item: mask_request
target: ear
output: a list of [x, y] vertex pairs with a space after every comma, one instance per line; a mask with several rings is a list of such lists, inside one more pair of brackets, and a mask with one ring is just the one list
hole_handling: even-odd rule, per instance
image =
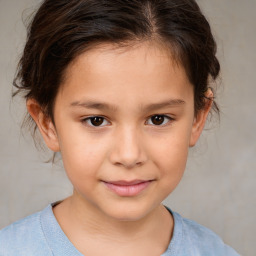
[[205, 104], [203, 108], [197, 114], [194, 119], [190, 140], [189, 146], [191, 147], [195, 146], [195, 145], [199, 138], [203, 130], [207, 117], [212, 106], [213, 100], [213, 93], [211, 89], [209, 87], [207, 91], [205, 94]]
[[56, 130], [54, 125], [50, 117], [45, 114], [38, 102], [33, 99], [28, 99], [26, 104], [28, 112], [36, 123], [39, 130], [42, 135], [44, 140], [46, 144], [52, 151], [57, 152], [60, 150], [59, 145], [59, 143]]

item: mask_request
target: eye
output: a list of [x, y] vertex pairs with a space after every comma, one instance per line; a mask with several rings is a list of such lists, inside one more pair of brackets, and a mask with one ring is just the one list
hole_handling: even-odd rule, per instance
[[87, 124], [89, 126], [96, 127], [100, 127], [108, 125], [109, 123], [104, 117], [98, 116], [91, 116], [93, 117], [89, 117], [82, 120], [82, 122]]
[[153, 125], [156, 126], [163, 126], [169, 123], [170, 121], [175, 120], [169, 116], [165, 115], [154, 115], [152, 116], [151, 116], [147, 122], [147, 124]]

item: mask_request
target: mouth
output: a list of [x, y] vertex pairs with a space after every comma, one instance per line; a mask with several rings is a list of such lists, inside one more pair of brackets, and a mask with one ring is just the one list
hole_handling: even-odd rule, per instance
[[103, 181], [103, 182], [108, 189], [116, 194], [120, 196], [126, 197], [130, 197], [135, 196], [139, 194], [147, 188], [154, 180], [136, 180], [130, 181], [121, 180], [117, 181]]

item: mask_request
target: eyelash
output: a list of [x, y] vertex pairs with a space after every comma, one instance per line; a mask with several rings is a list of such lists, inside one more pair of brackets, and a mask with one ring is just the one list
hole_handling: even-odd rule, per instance
[[[175, 119], [167, 115], [161, 114], [156, 114], [151, 116], [147, 119], [150, 120], [151, 120], [152, 117], [156, 117], [159, 116], [165, 118], [163, 119], [168, 119], [168, 121], [163, 124], [157, 125], [152, 124], [152, 126], [160, 127], [164, 127], [170, 125]], [[85, 118], [81, 120], [81, 122], [86, 124], [88, 126], [94, 128], [99, 128], [107, 126], [105, 125], [95, 126], [91, 124], [88, 124], [88, 120], [89, 121], [91, 122], [93, 118], [102, 118], [103, 120], [103, 124], [105, 121], [109, 123], [105, 117], [101, 116], [91, 116], [86, 118]], [[148, 121], [145, 122], [148, 123]]]

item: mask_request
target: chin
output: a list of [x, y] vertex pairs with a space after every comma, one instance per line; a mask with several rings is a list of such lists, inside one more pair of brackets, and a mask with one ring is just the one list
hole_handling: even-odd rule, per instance
[[105, 213], [109, 216], [116, 220], [121, 221], [138, 221], [144, 218], [149, 214], [151, 213], [154, 208], [149, 206], [138, 204], [131, 204], [127, 203], [129, 204], [119, 204], [121, 205], [111, 207], [111, 209], [107, 209]]

